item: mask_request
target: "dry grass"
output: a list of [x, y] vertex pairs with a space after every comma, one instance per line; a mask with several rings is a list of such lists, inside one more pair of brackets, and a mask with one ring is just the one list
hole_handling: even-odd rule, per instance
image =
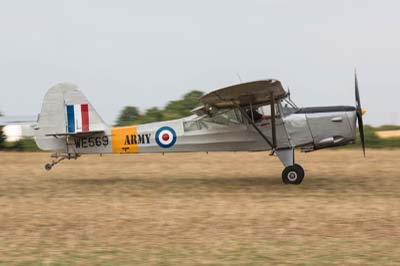
[[388, 130], [384, 131], [376, 131], [376, 135], [377, 134], [379, 138], [387, 139], [388, 138], [399, 138], [400, 136], [400, 130]]
[[337, 150], [298, 155], [297, 159], [306, 169], [306, 178], [301, 186], [290, 186], [281, 184], [280, 176], [282, 167], [276, 158], [271, 158], [265, 153], [228, 153], [204, 154], [87, 156], [75, 161], [64, 162], [48, 173], [42, 170], [49, 154], [0, 153], [0, 265], [295, 265], [400, 265], [400, 151], [370, 151], [364, 161], [361, 151]]

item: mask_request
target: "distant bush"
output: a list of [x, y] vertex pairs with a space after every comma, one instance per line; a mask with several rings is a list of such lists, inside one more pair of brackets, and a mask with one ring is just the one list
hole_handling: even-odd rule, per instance
[[[5, 135], [3, 133], [3, 126], [0, 126], [0, 150], [1, 148], [4, 144], [5, 140]], [[0, 116], [2, 116], [2, 114], [0, 111]]]
[[35, 142], [34, 139], [29, 138], [25, 138], [14, 142], [5, 142], [2, 148], [0, 149], [7, 151], [18, 151], [33, 152], [40, 151]]
[[5, 137], [3, 133], [3, 128], [4, 127], [0, 126], [0, 150], [3, 146], [5, 141]]
[[[365, 138], [366, 148], [374, 148], [378, 149], [385, 148], [393, 149], [396, 148], [400, 148], [400, 138], [379, 138], [376, 133], [377, 131], [388, 130], [396, 130], [400, 129], [400, 126], [396, 126], [388, 125], [377, 127], [373, 127], [365, 124], [364, 128], [364, 132]], [[361, 147], [361, 143], [360, 138], [358, 133], [357, 136], [356, 143], [355, 145], [351, 145], [343, 146], [345, 148], [350, 148]]]

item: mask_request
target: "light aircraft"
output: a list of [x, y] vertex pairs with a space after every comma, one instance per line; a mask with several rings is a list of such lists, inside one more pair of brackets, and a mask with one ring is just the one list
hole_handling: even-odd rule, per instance
[[238, 84], [213, 91], [201, 97], [200, 100], [203, 105], [192, 110], [193, 115], [182, 119], [122, 127], [110, 127], [101, 118], [77, 86], [67, 83], [61, 83], [49, 89], [43, 100], [42, 108], [35, 126], [35, 140], [40, 150], [56, 152], [51, 155], [53, 161], [45, 165], [45, 170], [50, 170], [61, 161], [75, 159], [84, 154], [98, 154], [115, 153], [119, 154], [138, 153], [206, 152], [219, 151], [271, 151], [270, 155], [276, 155], [285, 167], [282, 173], [282, 179], [285, 184], [300, 184], [304, 177], [304, 169], [295, 160], [294, 150], [299, 147], [302, 151], [307, 152], [354, 143], [356, 138], [356, 122], [357, 120], [363, 151], [365, 157], [365, 147], [362, 115], [366, 112], [361, 108], [357, 77], [355, 73], [355, 90], [356, 106], [335, 106], [298, 108], [290, 97], [290, 93], [286, 92], [278, 80], [270, 79]]

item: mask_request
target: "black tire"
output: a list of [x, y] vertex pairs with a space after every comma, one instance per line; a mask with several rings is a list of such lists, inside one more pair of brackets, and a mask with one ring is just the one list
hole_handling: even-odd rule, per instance
[[282, 179], [283, 183], [288, 184], [299, 184], [303, 181], [304, 175], [304, 170], [300, 165], [296, 164], [292, 165], [294, 166], [289, 166], [284, 169], [282, 173]]
[[50, 171], [52, 169], [52, 165], [50, 164], [46, 164], [45, 166], [45, 170], [48, 171]]
[[301, 165], [297, 164], [293, 164], [297, 167], [298, 167], [301, 172], [302, 179], [301, 180], [299, 184], [301, 183], [304, 178], [305, 174], [305, 172]]

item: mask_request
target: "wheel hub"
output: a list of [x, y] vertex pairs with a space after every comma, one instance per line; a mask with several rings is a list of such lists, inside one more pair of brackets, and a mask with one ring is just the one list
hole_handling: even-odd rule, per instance
[[298, 176], [296, 172], [294, 171], [290, 171], [287, 176], [289, 181], [290, 181], [292, 182], [296, 180]]

